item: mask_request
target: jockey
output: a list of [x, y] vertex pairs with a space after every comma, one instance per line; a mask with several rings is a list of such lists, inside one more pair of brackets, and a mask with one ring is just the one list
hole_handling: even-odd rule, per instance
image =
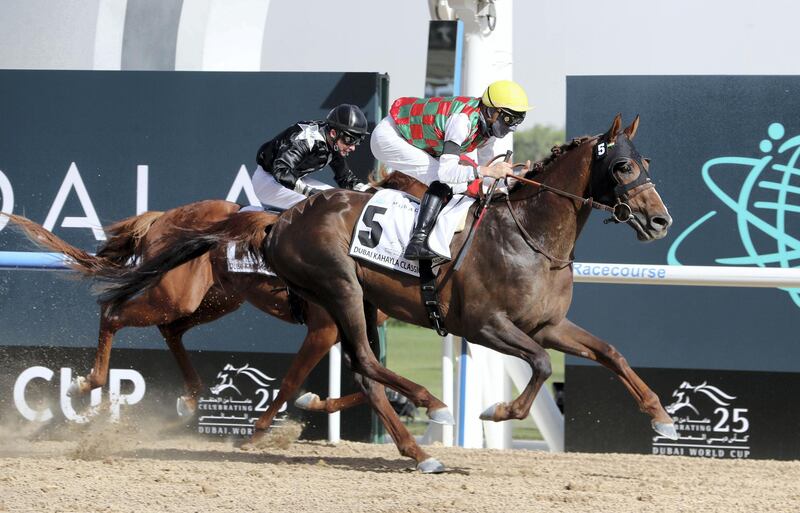
[[481, 98], [465, 97], [399, 98], [392, 104], [389, 115], [378, 124], [372, 134], [370, 145], [374, 156], [390, 169], [402, 171], [431, 186], [423, 197], [410, 241], [403, 256], [410, 260], [431, 259], [437, 255], [427, 248], [427, 238], [442, 207], [452, 194], [466, 192], [469, 183], [483, 177], [501, 178], [512, 172], [511, 164], [499, 161], [489, 166], [479, 166], [468, 159], [461, 159], [466, 154], [478, 148], [478, 161], [485, 162], [491, 159], [491, 138], [501, 138], [514, 131], [524, 119], [526, 112], [532, 108], [522, 87], [512, 81], [502, 80], [491, 83]]
[[368, 133], [366, 117], [357, 105], [343, 104], [332, 109], [324, 121], [301, 121], [291, 126], [260, 147], [256, 159], [258, 166], [252, 177], [255, 192], [262, 204], [282, 208], [288, 208], [321, 190], [331, 187], [318, 180], [304, 178], [308, 174], [320, 170], [330, 163], [336, 183], [342, 188], [364, 191], [369, 187], [360, 182], [348, 166], [346, 158]]

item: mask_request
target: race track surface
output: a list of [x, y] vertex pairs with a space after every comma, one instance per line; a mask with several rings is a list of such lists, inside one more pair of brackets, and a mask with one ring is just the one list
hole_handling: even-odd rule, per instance
[[276, 436], [258, 449], [246, 451], [235, 447], [231, 441], [198, 438], [116, 426], [105, 426], [67, 434], [59, 440], [32, 440], [18, 432], [0, 432], [0, 511], [211, 512], [215, 511], [324, 512], [659, 512], [800, 512], [800, 462], [695, 459], [682, 457], [571, 453], [557, 454], [529, 451], [468, 450], [431, 445], [427, 450], [449, 468], [447, 474], [423, 475], [413, 471], [413, 462], [399, 455], [394, 446], [344, 442], [334, 447], [324, 442], [300, 442]]

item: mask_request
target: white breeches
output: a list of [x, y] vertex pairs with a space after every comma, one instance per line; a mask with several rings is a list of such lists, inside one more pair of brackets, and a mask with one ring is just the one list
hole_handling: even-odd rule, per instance
[[376, 126], [371, 135], [370, 146], [373, 155], [388, 168], [387, 171], [398, 170], [419, 180], [427, 185], [438, 179], [439, 161], [427, 153], [406, 141], [398, 132], [394, 120], [388, 115]]
[[[271, 175], [258, 166], [252, 177], [252, 182], [256, 195], [263, 206], [272, 206], [287, 209], [304, 200], [306, 196], [287, 188], [282, 185]], [[316, 189], [329, 189], [334, 188], [329, 185], [314, 179], [304, 177], [302, 180], [308, 185]]]

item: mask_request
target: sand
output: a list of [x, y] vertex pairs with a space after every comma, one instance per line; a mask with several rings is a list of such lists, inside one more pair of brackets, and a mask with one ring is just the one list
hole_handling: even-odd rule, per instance
[[22, 429], [0, 429], [0, 511], [75, 512], [137, 512], [148, 511], [191, 512], [236, 511], [307, 512], [615, 512], [800, 512], [800, 462], [701, 459], [669, 456], [570, 453], [562, 454], [517, 450], [479, 450], [430, 446], [427, 450], [449, 468], [446, 474], [424, 475], [415, 471], [413, 462], [400, 456], [393, 445], [342, 442], [335, 446], [325, 442], [295, 441], [290, 430], [253, 450], [242, 450], [229, 440], [197, 438], [175, 429], [100, 424], [60, 430], [60, 436], [33, 436]]

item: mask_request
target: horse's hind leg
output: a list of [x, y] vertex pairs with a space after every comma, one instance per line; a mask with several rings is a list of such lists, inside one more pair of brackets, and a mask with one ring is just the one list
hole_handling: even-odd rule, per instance
[[596, 361], [613, 371], [625, 386], [636, 401], [641, 411], [651, 416], [651, 423], [655, 431], [664, 436], [673, 439], [677, 439], [677, 435], [672, 418], [664, 409], [658, 397], [641, 379], [631, 368], [624, 357], [612, 346], [566, 319], [560, 323], [544, 329], [534, 337], [545, 347], [553, 348], [566, 353]]
[[286, 402], [292, 397], [311, 371], [337, 341], [338, 335], [337, 327], [325, 310], [315, 304], [309, 304], [306, 316], [308, 331], [301, 347], [283, 378], [279, 392], [266, 411], [257, 419], [251, 442], [255, 442], [262, 438], [277, 414]]
[[[123, 327], [142, 327], [168, 323], [192, 313], [196, 310], [211, 285], [207, 256], [203, 256], [166, 274], [156, 287], [125, 303], [112, 312], [106, 304], [101, 306], [99, 335], [94, 367], [86, 378], [77, 378], [67, 390], [70, 396], [87, 393], [93, 389], [104, 386], [107, 381], [110, 355], [114, 334]], [[179, 297], [174, 291], [181, 291]]]
[[[326, 291], [296, 288], [311, 298], [317, 298], [318, 302], [325, 305], [338, 324], [343, 346], [352, 356], [352, 370], [380, 383], [390, 387], [404, 395], [416, 405], [427, 409], [428, 416], [432, 421], [445, 424], [453, 424], [454, 420], [445, 403], [434, 396], [425, 388], [387, 369], [378, 362], [370, 347], [367, 332], [367, 321], [365, 317], [362, 288], [353, 274], [352, 279], [329, 279], [324, 283]], [[369, 323], [375, 329], [376, 319], [374, 313]]]
[[[352, 370], [398, 391], [419, 407], [427, 409], [428, 418], [435, 423], [452, 425], [456, 422], [446, 404], [432, 394], [424, 387], [391, 371], [382, 365], [378, 361], [369, 344], [370, 340], [378, 342], [377, 309], [368, 303], [363, 302], [362, 306], [364, 325], [349, 324], [350, 334], [355, 327], [355, 333], [360, 333], [363, 338], [367, 340], [367, 344], [349, 343], [345, 333], [344, 325], [341, 326], [342, 346], [352, 354]], [[345, 316], [338, 319], [349, 318]]]
[[[76, 396], [88, 393], [93, 389], [105, 386], [107, 382], [111, 350], [114, 336], [121, 328], [133, 325], [153, 325], [161, 315], [160, 312], [156, 312], [149, 306], [144, 296], [122, 306], [119, 312], [111, 314], [105, 305], [101, 306], [100, 322], [97, 349], [94, 364], [89, 374], [85, 377], [78, 377], [74, 379], [67, 391], [68, 396]], [[140, 324], [132, 319], [140, 319]]]
[[73, 397], [89, 393], [92, 389], [104, 386], [107, 382], [111, 349], [115, 333], [122, 327], [116, 323], [112, 322], [102, 311], [101, 316], [98, 339], [98, 346], [96, 351], [94, 364], [90, 372], [86, 377], [81, 376], [74, 378], [67, 391], [68, 396]]
[[[444, 466], [437, 460], [431, 457], [421, 449], [400, 419], [388, 400], [383, 386], [363, 376], [355, 374], [356, 381], [367, 396], [368, 401], [390, 434], [399, 451], [403, 455], [414, 459], [417, 463], [417, 470], [423, 473], [439, 473], [445, 470]], [[377, 325], [377, 308], [365, 301], [364, 307], [368, 335], [373, 352], [376, 353], [380, 343]]]
[[401, 455], [414, 459], [417, 463], [417, 470], [423, 473], [437, 473], [444, 472], [445, 468], [439, 461], [429, 455], [420, 447], [404, 425], [391, 405], [386, 395], [384, 386], [360, 375], [356, 374], [355, 380], [364, 393], [370, 405], [391, 436]]
[[194, 368], [182, 341], [182, 337], [187, 331], [195, 326], [213, 321], [237, 309], [243, 303], [243, 299], [237, 295], [228, 295], [213, 287], [206, 295], [198, 308], [192, 313], [167, 324], [162, 324], [158, 327], [177, 363], [182, 373], [186, 394], [177, 399], [177, 411], [180, 416], [192, 416], [196, 410], [197, 400], [202, 392], [203, 386], [202, 380]]

